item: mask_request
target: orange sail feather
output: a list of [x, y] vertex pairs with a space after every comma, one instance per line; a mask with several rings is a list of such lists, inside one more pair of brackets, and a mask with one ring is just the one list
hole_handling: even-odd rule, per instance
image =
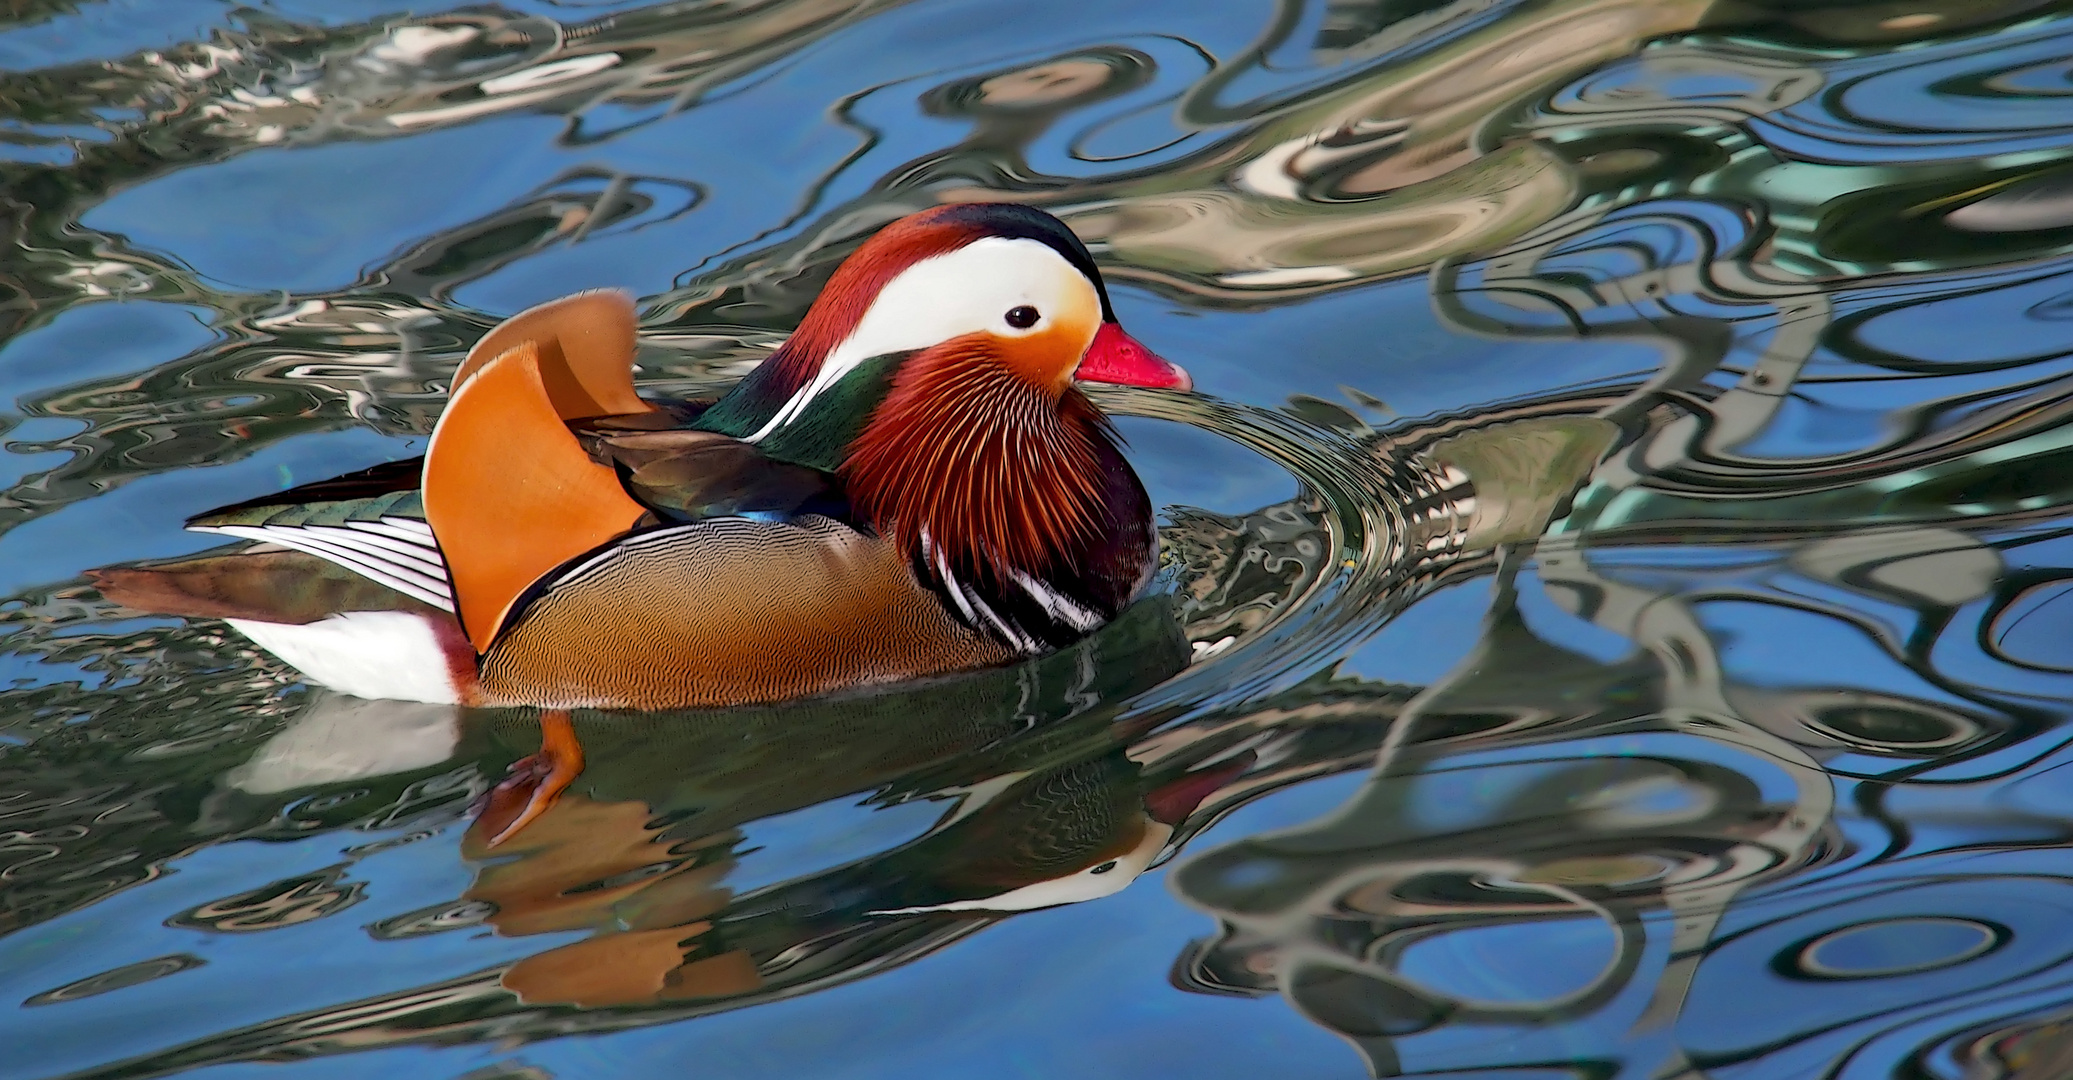
[[538, 347], [529, 340], [485, 363], [458, 389], [434, 433], [425, 464], [423, 499], [427, 519], [446, 559], [463, 628], [479, 653], [489, 649], [525, 590], [556, 567], [631, 530], [646, 511], [626, 495], [614, 471], [592, 461], [569, 432], [543, 380]]

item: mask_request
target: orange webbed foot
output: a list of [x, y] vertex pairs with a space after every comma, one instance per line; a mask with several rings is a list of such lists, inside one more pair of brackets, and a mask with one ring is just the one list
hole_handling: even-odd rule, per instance
[[542, 740], [541, 750], [513, 764], [509, 775], [490, 792], [475, 827], [488, 836], [484, 846], [492, 851], [551, 808], [584, 768], [584, 755], [567, 711], [551, 710], [541, 716]]

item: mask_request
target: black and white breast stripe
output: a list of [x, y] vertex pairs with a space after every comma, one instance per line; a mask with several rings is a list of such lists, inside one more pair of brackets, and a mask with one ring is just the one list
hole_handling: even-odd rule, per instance
[[1033, 637], [998, 614], [981, 593], [956, 577], [940, 549], [934, 548], [924, 533], [923, 548], [931, 563], [932, 575], [923, 575], [924, 580], [933, 577], [943, 593], [947, 595], [968, 626], [987, 634], [1022, 655], [1035, 655], [1044, 651], [1044, 646]]
[[1010, 578], [1021, 590], [1038, 604], [1052, 621], [1084, 634], [1102, 626], [1108, 619], [1087, 605], [1066, 595], [1051, 585], [1019, 570], [1010, 570]]
[[1007, 570], [1005, 582], [992, 586], [957, 576], [944, 553], [923, 530], [922, 539], [923, 565], [914, 567], [919, 578], [943, 596], [965, 624], [1022, 655], [1035, 656], [1069, 645], [1106, 623], [1114, 613], [1104, 613], [1091, 601], [1071, 595], [1063, 585], [1041, 579], [1019, 570]]
[[428, 524], [408, 517], [384, 517], [376, 521], [353, 521], [338, 525], [232, 525], [192, 526], [193, 531], [215, 533], [276, 544], [320, 557], [369, 578], [413, 598], [450, 612], [455, 608], [445, 563]]

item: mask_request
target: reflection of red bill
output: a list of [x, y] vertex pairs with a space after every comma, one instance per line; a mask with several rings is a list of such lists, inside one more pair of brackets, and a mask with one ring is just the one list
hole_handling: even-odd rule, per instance
[[1097, 332], [1074, 376], [1077, 380], [1154, 388], [1187, 390], [1192, 388], [1192, 380], [1185, 370], [1159, 356], [1127, 334], [1115, 322], [1104, 322]]
[[1245, 772], [1258, 759], [1255, 752], [1248, 750], [1227, 761], [1198, 771], [1186, 773], [1159, 786], [1145, 796], [1144, 802], [1148, 813], [1153, 819], [1176, 827], [1199, 807], [1200, 803], [1216, 791]]

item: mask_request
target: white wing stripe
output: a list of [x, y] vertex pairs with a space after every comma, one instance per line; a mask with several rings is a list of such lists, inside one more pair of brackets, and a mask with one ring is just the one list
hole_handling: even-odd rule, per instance
[[[428, 523], [417, 519], [397, 517], [382, 517], [380, 524], [403, 533], [413, 535], [424, 545], [436, 546], [434, 535]], [[362, 525], [370, 525], [373, 523], [355, 523]]]
[[400, 527], [395, 523], [397, 519], [385, 519], [380, 522], [348, 522], [347, 527], [354, 530], [388, 537], [408, 543], [419, 548], [431, 547], [435, 545], [428, 530], [418, 532]]
[[450, 612], [455, 610], [447, 584], [419, 572], [380, 561], [362, 552], [328, 543], [310, 534], [311, 530], [288, 527], [246, 526], [195, 526], [195, 531], [218, 533], [241, 538], [275, 543], [320, 557], [426, 603]]
[[[429, 567], [415, 560], [408, 560], [371, 545], [353, 542], [351, 535], [339, 536], [336, 531], [304, 527], [298, 530], [299, 535], [308, 542], [339, 554], [349, 554], [355, 563], [367, 563], [400, 573], [423, 579], [423, 584], [428, 586], [443, 579], [443, 567]], [[272, 537], [278, 539], [278, 533], [269, 533]]]
[[355, 548], [335, 543], [320, 535], [311, 535], [305, 530], [302, 535], [286, 538], [276, 531], [268, 531], [262, 538], [295, 546], [314, 554], [410, 595], [444, 606], [450, 603], [450, 594], [446, 583], [412, 567], [400, 565]]
[[412, 582], [423, 588], [444, 588], [443, 579], [434, 577], [421, 566], [386, 556], [378, 550], [370, 550], [365, 546], [344, 542], [340, 538], [313, 530], [306, 530], [301, 539], [314, 547], [332, 552], [334, 560], [343, 559], [350, 560], [345, 564], [362, 569], [374, 569]]
[[411, 569], [435, 579], [445, 578], [444, 561], [436, 551], [429, 551], [408, 542], [336, 527], [304, 526], [304, 530], [326, 542], [362, 552], [405, 569]]

